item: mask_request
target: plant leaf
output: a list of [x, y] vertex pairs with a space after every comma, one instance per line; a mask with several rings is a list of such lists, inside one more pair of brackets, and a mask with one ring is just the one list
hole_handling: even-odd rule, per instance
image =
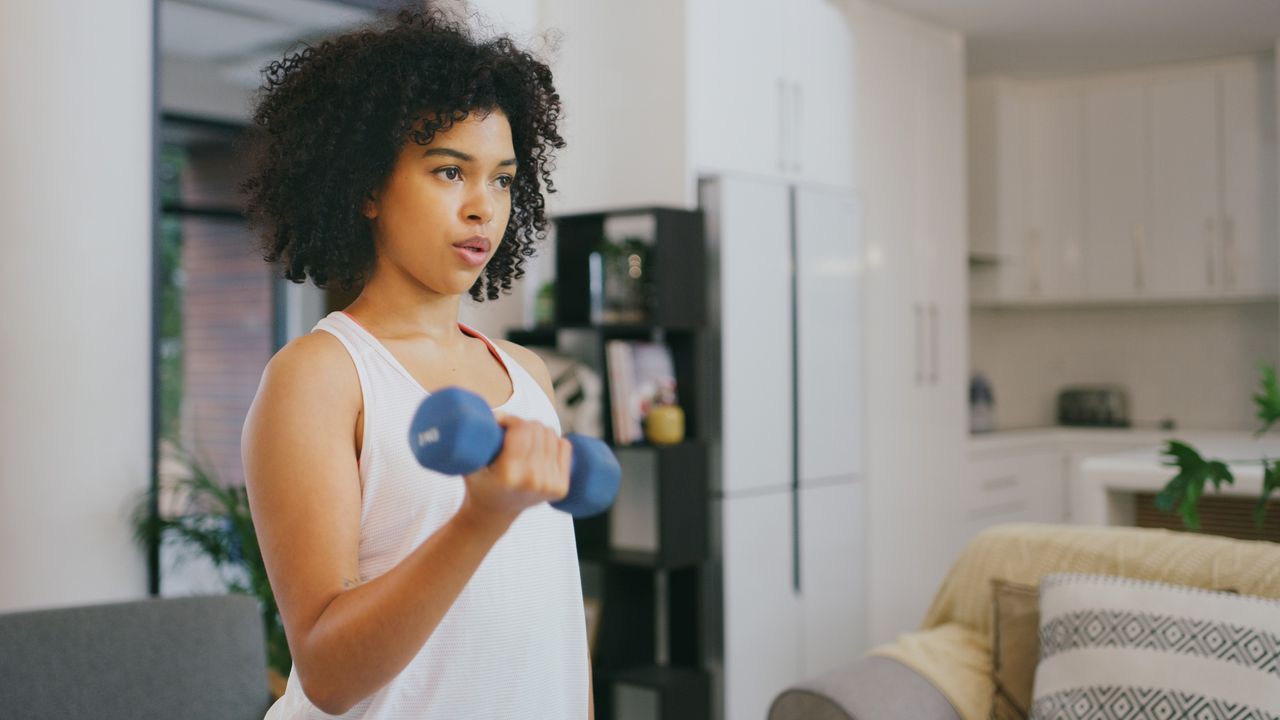
[[1264, 424], [1254, 435], [1259, 436], [1266, 432], [1280, 417], [1280, 386], [1278, 386], [1275, 366], [1265, 363], [1260, 363], [1259, 367], [1262, 374], [1261, 390], [1252, 397], [1258, 409], [1257, 417]]
[[1200, 519], [1198, 511], [1198, 502], [1203, 491], [1205, 480], [1204, 475], [1187, 482], [1186, 491], [1181, 502], [1178, 507], [1178, 513], [1182, 517], [1184, 525], [1188, 530], [1195, 531], [1200, 530]]
[[1261, 496], [1255, 506], [1253, 516], [1256, 527], [1261, 530], [1263, 526], [1266, 514], [1268, 500], [1272, 492], [1280, 489], [1280, 460], [1273, 462], [1263, 458], [1264, 480]]
[[1227, 484], [1234, 484], [1234, 478], [1229, 468], [1224, 462], [1217, 460], [1213, 460], [1206, 463], [1205, 468], [1207, 479], [1213, 483], [1215, 491], [1220, 490], [1223, 482]]
[[1193, 447], [1186, 443], [1175, 439], [1169, 439], [1162, 455], [1168, 456], [1163, 465], [1176, 465], [1185, 470], [1189, 468], [1197, 468], [1205, 463], [1201, 455]]
[[1164, 512], [1176, 511], [1182, 519], [1184, 527], [1190, 530], [1199, 530], [1199, 515], [1197, 506], [1206, 482], [1212, 478], [1216, 486], [1224, 479], [1230, 482], [1230, 473], [1225, 464], [1218, 461], [1211, 470], [1211, 463], [1205, 461], [1199, 452], [1186, 443], [1175, 439], [1169, 439], [1163, 453], [1167, 458], [1163, 464], [1178, 467], [1179, 471], [1157, 495], [1155, 501], [1157, 508]]
[[1166, 485], [1155, 497], [1155, 504], [1159, 510], [1166, 513], [1173, 512], [1178, 505], [1184, 493], [1189, 477], [1188, 473], [1182, 472], [1169, 481]]
[[288, 675], [292, 663], [281, 617], [265, 568], [252, 519], [246, 488], [242, 486], [223, 486], [209, 470], [210, 463], [175, 441], [169, 448], [186, 473], [181, 479], [162, 478], [161, 483], [183, 501], [183, 507], [170, 517], [155, 517], [151, 511], [162, 489], [158, 487], [141, 492], [137, 497], [131, 519], [136, 540], [145, 547], [151, 548], [170, 543], [196, 550], [213, 564], [228, 591], [253, 595], [257, 598], [267, 641], [268, 664], [283, 675]]

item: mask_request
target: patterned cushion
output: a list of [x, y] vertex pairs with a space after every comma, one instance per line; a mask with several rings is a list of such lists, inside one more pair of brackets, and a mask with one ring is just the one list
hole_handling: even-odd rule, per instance
[[1107, 576], [1055, 574], [1042, 579], [1040, 603], [1040, 658], [1035, 677], [1032, 720], [1116, 719], [1280, 720], [1280, 601]]

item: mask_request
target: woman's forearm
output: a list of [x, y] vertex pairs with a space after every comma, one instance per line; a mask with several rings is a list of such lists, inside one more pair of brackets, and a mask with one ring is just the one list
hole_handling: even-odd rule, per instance
[[488, 553], [515, 518], [497, 517], [476, 511], [464, 502], [462, 509], [394, 568], [373, 580], [341, 592], [324, 609], [305, 639], [295, 648], [298, 675], [309, 701], [328, 714], [341, 714], [388, 683], [406, 667], [424, 645]]

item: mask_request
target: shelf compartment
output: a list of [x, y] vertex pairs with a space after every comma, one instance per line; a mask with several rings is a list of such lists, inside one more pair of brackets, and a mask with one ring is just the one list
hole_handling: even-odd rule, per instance
[[558, 324], [588, 324], [591, 319], [591, 297], [588, 268], [590, 256], [605, 236], [605, 223], [610, 218], [621, 216], [651, 215], [654, 221], [653, 240], [650, 263], [655, 285], [650, 321], [658, 327], [704, 328], [706, 320], [706, 274], [707, 266], [705, 244], [702, 240], [704, 222], [701, 211], [672, 208], [653, 207], [555, 217], [557, 271], [556, 275], [555, 310]]
[[615, 452], [623, 469], [623, 481], [613, 507], [602, 515], [575, 521], [579, 555], [584, 561], [621, 564], [653, 568], [672, 568], [704, 563], [709, 557], [708, 519], [709, 515], [708, 468], [707, 448], [705, 442], [694, 440], [674, 445], [617, 447]]
[[710, 716], [711, 677], [707, 672], [694, 668], [658, 666], [647, 666], [609, 674], [605, 679], [609, 690], [610, 716], [625, 717], [640, 717], [667, 720], [704, 720]]

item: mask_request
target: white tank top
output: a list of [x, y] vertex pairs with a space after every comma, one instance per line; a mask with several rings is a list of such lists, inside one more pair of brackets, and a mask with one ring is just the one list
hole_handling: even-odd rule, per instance
[[[572, 517], [543, 503], [524, 510], [486, 557], [415, 658], [388, 684], [339, 717], [384, 720], [484, 718], [547, 718], [583, 720], [587, 717], [589, 662], [581, 586]], [[454, 515], [464, 499], [465, 485], [462, 476], [446, 476], [420, 467], [409, 448], [408, 430], [413, 413], [428, 394], [381, 342], [341, 310], [322, 319], [315, 327], [332, 333], [345, 346], [355, 364], [363, 397], [364, 428], [359, 473], [362, 492], [358, 565], [361, 581], [370, 581], [394, 567]], [[463, 331], [484, 341], [509, 373], [514, 393], [499, 409], [508, 414], [539, 421], [561, 431], [557, 415], [545, 392], [520, 364], [478, 332], [461, 325]], [[295, 670], [290, 672], [285, 693], [268, 711], [267, 720], [333, 718], [314, 707], [304, 695]]]

